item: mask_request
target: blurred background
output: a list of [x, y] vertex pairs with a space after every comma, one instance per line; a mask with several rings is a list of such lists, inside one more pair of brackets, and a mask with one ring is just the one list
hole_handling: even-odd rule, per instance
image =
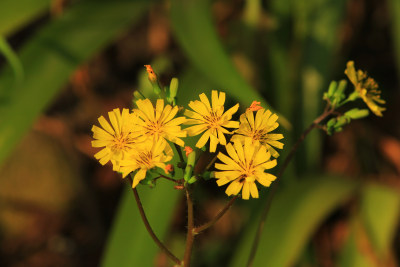
[[[400, 199], [400, 98], [399, 82], [400, 64], [400, 0], [394, 0], [224, 0], [116, 1], [64, 0], [1, 0], [0, 8], [0, 266], [173, 266], [172, 262], [159, 251], [146, 232], [127, 184], [109, 165], [101, 166], [93, 157], [97, 150], [91, 147], [91, 128], [100, 116], [115, 108], [132, 107], [132, 94], [136, 89], [148, 94], [151, 90], [143, 65], [151, 64], [165, 86], [173, 76], [180, 78], [179, 104], [186, 106], [187, 102], [212, 89], [223, 90], [231, 97], [228, 103], [240, 102], [242, 112], [254, 100], [263, 100], [263, 105], [278, 111], [282, 120], [279, 129], [285, 136], [281, 161], [299, 135], [323, 110], [322, 94], [332, 80], [345, 79], [344, 71], [347, 60], [354, 60], [357, 68], [364, 70], [377, 81], [387, 102], [383, 118], [372, 115], [365, 119], [353, 122], [341, 132], [330, 137], [317, 130], [310, 134], [285, 174], [273, 203], [253, 266], [397, 266], [400, 261], [399, 219]], [[195, 244], [192, 266], [245, 266], [260, 214], [269, 190], [263, 187], [260, 199], [239, 202], [211, 229], [199, 236]], [[186, 214], [183, 193], [162, 180], [154, 190], [142, 186], [139, 190], [148, 217], [157, 234], [181, 258], [184, 250]], [[196, 225], [213, 217], [228, 199], [214, 181], [200, 183], [195, 192]]]

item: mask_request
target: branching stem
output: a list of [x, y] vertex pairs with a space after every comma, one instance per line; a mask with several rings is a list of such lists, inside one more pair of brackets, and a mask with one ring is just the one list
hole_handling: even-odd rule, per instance
[[315, 128], [318, 128], [320, 123], [330, 115], [334, 112], [334, 108], [331, 108], [329, 103], [322, 114], [312, 122], [312, 123], [302, 134], [296, 142], [287, 156], [284, 161], [277, 176], [278, 179], [272, 184], [271, 188], [264, 207], [257, 229], [256, 235], [253, 241], [252, 247], [250, 253], [247, 264], [247, 267], [251, 267], [252, 266], [259, 242], [264, 226], [268, 214], [271, 206], [272, 200], [277, 191], [279, 179], [283, 176], [285, 170], [292, 159], [299, 146], [304, 140], [307, 135]]
[[184, 256], [184, 267], [189, 267], [190, 265], [190, 261], [194, 239], [193, 228], [194, 230], [194, 221], [193, 204], [190, 192], [187, 185], [186, 185], [185, 189], [186, 193], [188, 218], [187, 231], [187, 235], [185, 251]]
[[193, 230], [193, 234], [196, 235], [214, 225], [230, 208], [238, 197], [238, 195], [237, 195], [231, 199], [219, 212], [213, 219], [199, 227], [195, 227]]
[[[139, 195], [136, 189], [137, 188], [132, 188], [133, 193], [138, 207], [141, 218], [148, 232], [153, 240], [164, 253], [173, 261], [178, 265], [180, 265], [181, 261], [163, 244], [158, 238], [155, 234], [150, 225], [144, 211]], [[131, 185], [133, 181], [131, 177], [129, 177]]]

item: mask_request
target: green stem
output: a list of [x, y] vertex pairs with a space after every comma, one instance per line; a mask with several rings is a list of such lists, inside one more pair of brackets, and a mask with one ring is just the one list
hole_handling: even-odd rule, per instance
[[194, 239], [193, 228], [194, 230], [194, 221], [193, 204], [189, 190], [187, 187], [185, 187], [187, 203], [188, 215], [187, 235], [185, 252], [184, 255], [184, 267], [190, 267], [190, 261]]
[[[276, 193], [278, 187], [278, 183], [279, 179], [277, 179], [272, 185], [263, 210], [257, 229], [256, 235], [253, 241], [252, 247], [250, 253], [246, 267], [251, 267], [253, 263], [254, 259], [258, 246], [265, 223], [268, 214], [270, 209], [273, 198]], [[334, 109], [330, 108], [327, 106], [324, 111], [322, 115], [315, 119], [309, 127], [304, 131], [290, 151], [281, 167], [279, 172], [276, 178], [281, 178], [288, 165], [292, 159], [300, 144], [304, 141], [305, 137], [325, 119], [334, 112]]]
[[[155, 234], [150, 225], [144, 211], [140, 198], [136, 189], [137, 188], [132, 188], [133, 193], [138, 207], [141, 218], [148, 232], [153, 240], [164, 253], [173, 261], [180, 266], [181, 262], [158, 238]], [[133, 183], [132, 179], [133, 178], [129, 177], [131, 184]]]

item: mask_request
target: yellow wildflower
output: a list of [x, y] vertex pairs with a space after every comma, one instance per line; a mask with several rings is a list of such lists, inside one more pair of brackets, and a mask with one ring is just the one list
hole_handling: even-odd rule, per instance
[[228, 196], [232, 195], [236, 195], [242, 190], [242, 199], [249, 199], [249, 197], [258, 198], [258, 189], [255, 182], [256, 181], [266, 187], [270, 186], [271, 182], [275, 180], [277, 176], [263, 172], [267, 169], [271, 169], [277, 165], [276, 159], [270, 161], [271, 155], [265, 146], [257, 145], [251, 143], [250, 139], [246, 139], [244, 143], [239, 141], [226, 145], [228, 156], [220, 152], [217, 157], [224, 163], [216, 163], [215, 168], [219, 170], [215, 172], [215, 178], [217, 178], [217, 184], [220, 186], [230, 183], [225, 192]]
[[149, 138], [155, 141], [159, 139], [166, 139], [179, 145], [180, 146], [184, 146], [184, 141], [178, 137], [186, 137], [186, 131], [181, 129], [180, 123], [181, 124], [187, 119], [184, 117], [180, 117], [174, 118], [178, 111], [178, 106], [166, 105], [164, 108], [164, 100], [160, 99], [157, 100], [155, 108], [149, 99], [135, 101], [139, 109], [134, 109], [134, 113], [138, 116], [138, 120], [136, 120], [135, 131], [141, 133], [144, 137]]
[[185, 129], [189, 136], [193, 136], [198, 135], [204, 132], [196, 144], [196, 147], [201, 148], [207, 143], [208, 139], [210, 139], [210, 152], [215, 152], [218, 143], [226, 146], [226, 140], [224, 134], [232, 134], [224, 128], [239, 128], [239, 122], [235, 121], [231, 121], [232, 115], [239, 109], [239, 104], [237, 104], [224, 113], [225, 93], [223, 92], [219, 93], [213, 89], [211, 98], [212, 102], [211, 106], [209, 100], [204, 93], [199, 94], [200, 100], [190, 101], [189, 106], [194, 111], [185, 110], [184, 114], [190, 118], [184, 124], [195, 125]]
[[276, 114], [272, 114], [270, 110], [261, 109], [256, 112], [255, 118], [252, 110], [248, 110], [240, 116], [240, 125], [234, 136], [232, 137], [232, 141], [240, 140], [248, 138], [255, 144], [260, 144], [267, 147], [272, 156], [276, 158], [279, 157], [279, 153], [273, 148], [283, 149], [283, 143], [276, 141], [283, 138], [283, 134], [276, 134], [270, 133], [274, 130], [280, 125], [277, 121], [278, 117]]
[[366, 73], [361, 70], [355, 70], [354, 61], [349, 61], [346, 68], [345, 73], [354, 86], [356, 91], [363, 100], [374, 114], [378, 116], [382, 116], [382, 111], [387, 109], [378, 105], [379, 104], [385, 104], [385, 100], [380, 98], [381, 91], [378, 90], [378, 86], [374, 79], [368, 77]]
[[134, 124], [135, 118], [129, 111], [128, 109], [123, 109], [121, 114], [120, 109], [115, 109], [108, 113], [111, 124], [102, 116], [98, 118], [98, 120], [102, 128], [94, 125], [92, 128], [93, 136], [94, 140], [92, 142], [92, 147], [105, 147], [93, 156], [103, 165], [110, 161], [113, 163], [114, 170], [118, 170], [119, 163], [131, 149], [134, 148], [138, 141], [139, 133], [135, 133], [131, 130]]
[[147, 171], [153, 168], [158, 167], [166, 171], [166, 166], [165, 162], [172, 160], [173, 153], [171, 149], [167, 144], [167, 143], [164, 139], [160, 139], [155, 142], [147, 141], [146, 146], [142, 146], [143, 149], [137, 149], [131, 150], [125, 159], [121, 161], [120, 171], [124, 179], [130, 172], [137, 171], [133, 179], [132, 189], [136, 186], [141, 180], [145, 179]]

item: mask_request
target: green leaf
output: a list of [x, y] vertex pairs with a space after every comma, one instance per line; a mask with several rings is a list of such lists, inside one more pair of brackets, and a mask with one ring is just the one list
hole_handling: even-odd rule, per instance
[[23, 76], [23, 68], [21, 63], [18, 57], [12, 48], [9, 46], [8, 42], [4, 38], [0, 36], [0, 53], [4, 55], [11, 67], [14, 73], [16, 81], [19, 83], [22, 82]]
[[22, 48], [19, 56], [25, 71], [25, 76], [22, 83], [16, 84], [9, 68], [0, 75], [0, 112], [2, 116], [0, 123], [0, 163], [4, 159], [59, 89], [66, 83], [75, 69], [91, 56], [103, 48], [125, 28], [138, 19], [145, 9], [147, 3], [143, 1], [83, 1], [70, 8], [59, 18], [47, 25]]
[[360, 247], [361, 243], [358, 241], [364, 239], [362, 242], [365, 240], [365, 233], [360, 231], [361, 226], [356, 224], [360, 222], [356, 219], [354, 219], [350, 226], [350, 233], [346, 242], [343, 247], [342, 252], [339, 257], [337, 266], [346, 267], [378, 267], [374, 264], [374, 260], [360, 252]]
[[398, 75], [400, 75], [400, 0], [389, 0], [388, 3], [388, 7], [387, 9], [389, 13], [390, 17], [392, 32], [392, 39], [394, 43], [393, 46], [395, 51], [397, 67]]
[[[171, 19], [173, 30], [180, 44], [193, 64], [209, 79], [219, 87], [218, 89], [225, 91], [238, 100], [245, 106], [250, 106], [253, 100], [261, 101], [263, 106], [271, 109], [270, 105], [265, 101], [259, 93], [247, 83], [237, 70], [223, 47], [219, 39], [212, 21], [210, 2], [209, 0], [193, 0], [189, 1], [183, 0], [173, 0], [171, 6]], [[290, 123], [280, 115], [280, 121], [284, 127], [290, 127]]]
[[19, 1], [11, 0], [2, 0], [0, 3], [0, 36], [6, 36], [23, 26], [34, 19], [36, 17], [48, 10], [50, 5], [51, 0], [17, 0]]
[[[333, 176], [328, 176], [323, 176], [305, 177], [296, 183], [292, 183], [287, 187], [281, 189], [276, 195], [274, 200], [262, 233], [258, 249], [252, 266], [272, 266], [276, 267], [287, 266], [293, 266], [296, 262], [308, 241], [317, 228], [329, 214], [341, 204], [353, 193], [356, 188], [356, 183], [352, 181]], [[249, 255], [252, 242], [254, 238], [258, 220], [255, 219], [249, 224], [248, 229], [243, 236], [243, 240], [240, 241], [233, 260], [231, 266], [245, 266]]]
[[[153, 266], [159, 249], [150, 236], [146, 229], [138, 211], [134, 197], [129, 185], [127, 185], [127, 189], [124, 193], [119, 206], [119, 209], [115, 218], [112, 231], [108, 240], [101, 266], [106, 267]], [[138, 190], [147, 218], [155, 233], [162, 242], [168, 230], [170, 220], [179, 195], [177, 190], [173, 190], [173, 185], [169, 182], [163, 182], [159, 181], [155, 189], [151, 189], [139, 185]]]
[[378, 184], [374, 184], [370, 183], [364, 187], [361, 199], [361, 217], [372, 244], [379, 256], [384, 257], [388, 256], [389, 251], [393, 243], [395, 236], [399, 217], [400, 205], [400, 192], [394, 188]]
[[338, 265], [348, 267], [365, 267], [392, 266], [393, 252], [392, 246], [396, 234], [400, 208], [400, 194], [399, 190], [384, 185], [373, 183], [368, 183], [363, 186], [361, 193], [359, 209], [353, 215], [350, 222], [350, 234], [340, 254]]
[[[299, 0], [293, 2], [294, 36], [295, 40], [293, 46], [300, 47], [301, 51], [297, 51], [300, 55], [298, 72], [300, 73], [299, 81], [301, 94], [301, 125], [298, 125], [298, 129], [304, 129], [321, 113], [320, 97], [329, 84], [327, 77], [329, 77], [340, 43], [337, 39], [337, 33], [340, 29], [341, 21], [345, 13], [345, 0], [339, 0], [335, 1], [329, 0]], [[319, 164], [321, 157], [321, 135], [316, 131], [311, 133], [305, 142], [304, 146], [304, 150], [300, 152], [300, 157], [303, 161], [299, 164], [305, 168], [316, 168]], [[296, 115], [300, 112], [296, 110]]]

